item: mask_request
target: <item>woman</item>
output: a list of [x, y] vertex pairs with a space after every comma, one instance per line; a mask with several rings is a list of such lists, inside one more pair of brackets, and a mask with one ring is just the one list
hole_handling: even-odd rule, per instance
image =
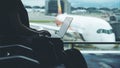
[[0, 25], [0, 33], [1, 43], [6, 44], [10, 44], [23, 43], [27, 42], [28, 43], [30, 42], [30, 38], [33, 37], [39, 36], [39, 34], [43, 35], [47, 35], [50, 36], [50, 33], [49, 32], [44, 30], [40, 31], [38, 31], [29, 27], [29, 21], [27, 12], [22, 3], [21, 0], [8, 0], [10, 1], [6, 0], [4, 0], [0, 2], [0, 7], [2, 10], [0, 12], [0, 22], [1, 20]]

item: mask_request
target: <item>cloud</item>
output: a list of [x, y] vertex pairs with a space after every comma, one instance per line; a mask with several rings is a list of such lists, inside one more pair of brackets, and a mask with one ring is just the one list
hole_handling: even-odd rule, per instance
[[101, 3], [108, 2], [112, 2], [116, 0], [83, 0], [86, 2], [94, 2]]
[[116, 2], [120, 2], [120, 0], [69, 0], [69, 2], [74, 3], [86, 2], [93, 3], [103, 3], [108, 2], [106, 3], [110, 2], [114, 2], [112, 3]]
[[[68, 0], [71, 4], [71, 5], [75, 7], [80, 6], [86, 7], [90, 6], [88, 7], [94, 6], [98, 7], [102, 6], [107, 6], [109, 7], [114, 6], [112, 7], [116, 6], [120, 6], [120, 5], [117, 4], [120, 4], [120, 0]], [[39, 6], [45, 6], [45, 0], [22, 0], [25, 5], [29, 5], [34, 6], [38, 5]], [[107, 4], [108, 5], [106, 5], [106, 4]]]

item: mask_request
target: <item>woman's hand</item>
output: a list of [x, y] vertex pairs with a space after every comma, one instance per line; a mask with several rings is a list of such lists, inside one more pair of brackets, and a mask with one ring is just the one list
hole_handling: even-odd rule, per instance
[[50, 32], [49, 32], [46, 30], [40, 30], [39, 33], [40, 36], [50, 37], [51, 36]]

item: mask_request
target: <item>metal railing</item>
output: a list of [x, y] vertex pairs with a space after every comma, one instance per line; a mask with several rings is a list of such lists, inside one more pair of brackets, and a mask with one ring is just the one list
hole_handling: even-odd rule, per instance
[[74, 44], [120, 44], [120, 41], [114, 42], [85, 42], [73, 41], [65, 41], [62, 43], [67, 44], [71, 44], [71, 48], [74, 48]]

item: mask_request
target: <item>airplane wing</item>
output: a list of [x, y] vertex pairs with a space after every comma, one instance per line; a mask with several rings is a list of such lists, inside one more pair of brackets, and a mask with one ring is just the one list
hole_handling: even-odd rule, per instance
[[43, 24], [35, 23], [30, 23], [30, 27], [38, 30], [46, 29], [51, 30], [59, 30], [59, 27], [51, 25], [52, 26]]

